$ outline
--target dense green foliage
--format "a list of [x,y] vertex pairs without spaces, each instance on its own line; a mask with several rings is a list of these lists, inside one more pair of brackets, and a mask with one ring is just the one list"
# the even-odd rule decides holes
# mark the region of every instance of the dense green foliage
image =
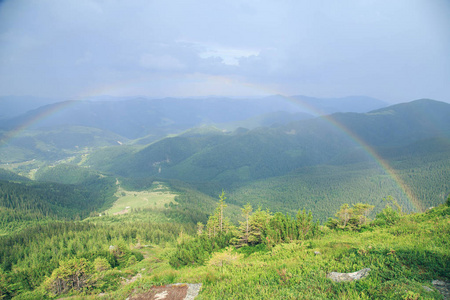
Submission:
[[[83,127],[55,128],[47,132],[31,131],[3,146],[0,156],[2,166],[39,181],[30,180],[0,168],[0,299],[53,299],[72,295],[86,299],[94,299],[105,292],[108,299],[125,299],[152,286],[176,282],[200,282],[204,285],[198,299],[440,299],[436,290],[427,291],[423,286],[431,287],[431,279],[450,280],[450,183],[449,104],[423,100],[364,114],[348,113],[249,130],[241,129],[228,133],[205,127],[156,141],[157,135],[167,131],[170,125],[133,143],[154,142],[146,146],[117,146],[99,149],[99,146],[121,144],[121,137],[101,130]],[[138,193],[147,195],[155,181],[163,182],[173,198],[167,200],[146,199],[147,206],[127,206],[128,202],[115,211],[110,209],[120,193],[135,200]],[[334,283],[325,276],[331,271],[353,272],[366,267],[372,269],[368,278],[347,283]],[[131,136],[150,132],[130,133],[133,126],[121,129]]]
[[19,175],[11,171],[10,171],[0,168],[0,180],[9,181],[29,181],[29,179],[25,177]]
[[260,209],[252,213],[252,209],[250,205],[246,205],[242,210],[246,220],[242,223],[240,228],[238,229],[230,223],[228,219],[224,217],[224,210],[227,206],[224,202],[226,198],[222,190],[219,203],[214,213],[209,218],[206,226],[201,223],[197,223],[197,237],[194,238],[184,239],[178,244],[177,249],[172,255],[170,259],[171,266],[176,267],[187,265],[203,264],[209,257],[212,252],[233,245],[237,247],[241,247],[250,245],[254,246],[262,244],[269,248],[275,245],[288,242],[301,240],[310,239],[318,235],[319,229],[319,222],[314,223],[313,218],[311,213],[307,214],[305,210],[297,212],[296,219],[278,212],[274,214],[268,211],[263,211]]
[[51,222],[44,225],[37,225],[25,229],[21,232],[0,238],[0,255],[1,269],[6,275],[6,281],[10,283],[7,288],[6,293],[8,297],[32,290],[40,286],[46,276],[50,276],[57,268],[74,258],[84,258],[91,262],[100,257],[105,258],[112,268],[116,267],[121,268],[126,266],[130,258],[133,254],[138,261],[143,259],[142,254],[136,250],[146,244],[163,244],[176,239],[180,231],[184,230],[189,232],[189,227],[169,223],[159,224],[154,224],[146,222],[121,223],[114,225],[95,224],[91,222]]
[[34,176],[36,180],[50,182],[54,182],[66,184],[81,184],[85,182],[87,183],[92,181],[96,181],[100,176],[98,172],[87,168],[79,167],[75,165],[64,164],[60,164],[55,166],[49,167],[40,168]]
[[169,137],[153,143],[136,152],[114,154],[107,163],[97,163],[99,155],[90,155],[84,164],[89,165],[93,164],[103,171],[131,178],[144,178],[175,179],[187,182],[193,187],[210,196],[214,196],[224,187],[230,194],[229,203],[241,206],[249,201],[254,207],[261,205],[277,211],[294,214],[300,207],[310,210],[323,222],[344,203],[368,202],[376,206],[374,212],[380,211],[384,205],[379,200],[392,194],[407,211],[422,211],[428,207],[438,205],[450,191],[450,168],[448,136],[450,125],[447,116],[450,112],[449,104],[428,100],[421,100],[364,114],[344,113],[313,119],[293,122],[287,125],[236,131],[231,133],[213,132],[192,132],[173,137]]
[[[450,197],[446,204],[422,214],[402,215],[401,208],[393,198],[386,198],[386,208],[378,214],[373,222],[366,217],[372,206],[361,204],[342,207],[336,214],[339,223],[347,220],[347,225],[320,227],[311,214],[301,209],[293,219],[287,214],[258,209],[254,212],[249,204],[242,208],[243,220],[238,228],[229,221],[224,213],[228,209],[223,192],[213,212],[204,226],[199,222],[196,235],[192,224],[180,225],[176,219],[169,223],[151,223],[145,220],[151,211],[138,211],[129,215],[97,217],[85,222],[46,222],[0,238],[0,285],[3,297],[19,299],[43,299],[59,297],[63,295],[94,295],[107,291],[111,299],[123,299],[142,287],[177,282],[202,282],[204,286],[199,299],[295,299],[299,298],[310,299],[370,299],[377,298],[404,299],[408,297],[429,299],[440,298],[436,291],[427,292],[422,286],[429,286],[432,279],[449,280],[450,254],[448,246],[450,242]],[[366,267],[372,268],[369,277],[358,282],[334,283],[325,277],[331,271],[352,272]],[[142,279],[127,286],[121,286],[122,277],[135,275],[138,269],[144,272]],[[347,219],[344,215],[344,209],[349,215]]]
[[4,234],[21,227],[30,222],[45,219],[81,219],[87,217],[93,212],[102,210],[114,201],[114,194],[116,189],[114,180],[111,178],[97,178],[89,181],[82,185],[74,185],[38,182],[18,183],[6,181],[0,181],[0,232]]

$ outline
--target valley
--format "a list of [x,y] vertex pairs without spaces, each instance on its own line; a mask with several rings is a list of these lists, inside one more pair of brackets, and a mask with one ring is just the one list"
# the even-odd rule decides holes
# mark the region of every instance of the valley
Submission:
[[387,1],[350,0],[298,1],[208,1],[0,0],[0,300],[379,300],[450,299],[450,1],[405,0]]
[[[266,99],[258,114],[251,116],[222,99],[216,111],[206,123],[183,123],[193,111],[182,107],[165,115],[143,122],[138,115],[128,129],[111,121],[143,108],[163,111],[163,103],[141,99],[127,103],[139,106],[124,111],[122,102],[50,104],[2,121],[0,156],[0,299],[94,299],[104,294],[110,299],[123,299],[149,292],[153,286],[177,283],[203,283],[197,299],[245,299],[248,295],[260,293],[259,299],[373,299],[380,298],[405,299],[439,299],[441,295],[431,282],[435,280],[448,281],[450,255],[448,251],[450,175],[450,104],[424,99],[363,112],[339,112],[317,116],[273,111]],[[337,284],[327,279],[328,272],[353,272],[364,268],[372,269],[369,277],[361,281]],[[55,106],[68,110],[18,131],[11,128]],[[82,284],[75,288],[71,280],[76,271]],[[199,107],[195,107],[198,121],[207,118]],[[171,99],[165,105],[178,106],[181,100]],[[219,116],[219,108],[230,113],[227,117]],[[85,118],[68,118],[72,114],[85,114]],[[98,115],[111,109],[110,115]]]
[[149,190],[141,191],[127,191],[120,187],[120,183],[117,181],[116,183],[118,187],[116,194],[117,199],[113,204],[111,208],[105,211],[104,214],[110,214],[115,215],[127,213],[137,209],[153,208],[162,209],[170,204],[175,204],[174,200],[176,196],[167,186],[160,182],[153,182],[151,187]]

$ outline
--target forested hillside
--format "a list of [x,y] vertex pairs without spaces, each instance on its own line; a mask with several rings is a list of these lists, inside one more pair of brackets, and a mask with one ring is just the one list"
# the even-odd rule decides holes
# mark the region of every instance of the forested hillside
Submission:
[[103,171],[130,178],[162,178],[186,181],[211,197],[224,188],[230,191],[230,201],[241,206],[248,201],[255,205],[262,204],[291,213],[301,207],[310,209],[323,220],[343,202],[355,203],[365,199],[381,208],[380,198],[394,195],[408,211],[414,211],[437,205],[442,202],[450,191],[449,163],[450,151],[448,140],[450,136],[450,104],[430,100],[418,100],[409,103],[397,105],[363,114],[341,113],[315,119],[292,122],[287,125],[249,130],[239,130],[229,133],[206,129],[166,138],[135,152],[117,152],[108,163],[103,163],[106,152],[102,150],[89,156],[84,163]]
[[[296,112],[305,112],[305,107],[310,107],[314,109],[314,113],[324,114],[336,112],[364,112],[386,106],[383,101],[368,97],[324,98],[311,98],[300,96],[289,98],[278,96],[273,96],[264,98],[248,99],[220,98],[214,97],[196,99],[188,98],[182,99],[176,98],[150,99],[142,97],[137,97],[112,101],[115,99],[93,99],[89,101],[66,101],[57,103],[48,99],[37,99],[15,98],[12,106],[12,99],[0,99],[0,107],[4,113],[0,117],[0,129],[10,129],[35,119],[43,119],[33,124],[32,129],[66,126],[76,126],[91,127],[115,133],[124,137],[134,139],[149,135],[153,136],[155,140],[171,133],[178,133],[184,130],[204,124],[215,124],[236,122],[266,114],[283,111]],[[45,104],[40,107],[35,106],[40,103]],[[48,115],[44,120],[41,115]],[[300,113],[299,118],[305,118]]]
[[[257,299],[381,299],[442,299],[440,282],[449,281],[450,254],[448,250],[450,202],[421,214],[404,215],[402,208],[392,197],[386,199],[384,209],[373,219],[367,217],[373,205],[361,203],[353,205],[344,204],[324,226],[315,221],[312,213],[300,210],[293,216],[264,209],[253,209],[251,205],[242,206],[242,221],[238,227],[226,217],[227,197],[223,192],[216,203],[216,208],[202,224],[182,223],[177,217],[169,221],[148,222],[145,211],[136,211],[127,215],[95,217],[82,221],[54,221],[41,225],[37,224],[15,233],[0,237],[0,295],[6,299],[59,299],[71,296],[76,299],[95,299],[102,295],[112,299],[123,299],[150,292],[156,286],[179,282],[202,283],[203,287],[197,299],[243,299],[250,295],[258,295]],[[337,282],[328,279],[330,272],[353,272],[369,267],[365,278],[359,281]]]
[[93,212],[101,211],[110,206],[115,201],[114,194],[116,189],[114,180],[111,178],[90,178],[90,181],[80,185],[64,184],[44,182],[13,182],[0,180],[0,234],[9,234],[14,231],[22,229],[24,226],[45,220],[65,219],[68,220],[79,220],[87,217]]
[[[107,294],[110,299],[124,299],[148,292],[152,286],[177,282],[203,283],[199,299],[239,299],[258,292],[263,299],[315,298],[322,299],[435,299],[441,296],[431,280],[449,281],[448,225],[450,182],[450,105],[432,100],[419,100],[366,113],[342,113],[253,128],[237,128],[232,131],[224,131],[214,126],[200,126],[155,141],[152,133],[132,141],[99,128],[76,127],[50,128],[46,131],[28,131],[2,145],[0,180],[0,299],[57,299],[67,296],[89,299]],[[326,278],[329,271],[352,272],[369,267],[371,274],[363,281],[337,284]]]

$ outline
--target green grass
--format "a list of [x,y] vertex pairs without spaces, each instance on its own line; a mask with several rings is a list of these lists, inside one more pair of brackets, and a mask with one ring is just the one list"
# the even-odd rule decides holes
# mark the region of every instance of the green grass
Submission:
[[[171,251],[170,247],[158,250],[156,262],[152,273],[143,275],[140,281],[126,289],[130,295],[133,289],[149,288],[153,285],[159,285],[177,282],[203,283],[203,287],[198,299],[426,299],[443,299],[436,290],[429,292],[425,290],[424,286],[432,288],[431,281],[435,279],[449,280],[450,260],[450,223],[449,210],[441,207],[430,213],[404,216],[399,223],[391,227],[375,228],[361,233],[330,230],[322,227],[322,236],[312,240],[278,245],[265,251],[261,249],[247,256],[240,255],[236,249],[229,253],[224,250],[222,254],[213,253],[208,263],[202,266],[173,269],[167,262],[167,254]],[[367,267],[372,269],[368,277],[359,281],[340,283],[334,283],[326,277],[329,272],[354,272]],[[212,263],[219,255],[235,257],[220,267]],[[123,289],[111,294],[111,299],[119,299],[125,294]],[[321,255],[315,255],[314,251],[319,251]]]
[[[426,212],[402,216],[396,224],[384,227],[370,226],[361,232],[337,230],[322,226],[319,234],[315,239],[297,241],[270,246],[245,247],[238,249],[231,247],[211,253],[203,265],[199,265],[175,268],[169,264],[169,259],[183,239],[191,239],[186,232],[177,234],[173,229],[170,237],[165,237],[163,232],[170,223],[163,226],[142,230],[143,223],[134,229],[131,217],[137,214],[144,216],[146,210],[124,215],[108,217],[104,219],[121,219],[111,231],[106,224],[72,234],[66,230],[73,240],[85,241],[81,234],[91,237],[97,231],[97,238],[86,240],[86,249],[91,249],[93,243],[107,235],[115,235],[119,230],[124,238],[114,237],[104,245],[98,244],[103,250],[118,243],[128,251],[140,251],[144,259],[127,264],[128,256],[120,261],[120,266],[103,273],[95,272],[104,288],[94,286],[83,295],[73,293],[71,299],[96,299],[101,291],[106,293],[106,299],[125,299],[135,294],[148,291],[152,286],[174,283],[202,283],[203,287],[196,300],[208,299],[407,299],[444,299],[433,287],[431,281],[435,279],[450,281],[450,206],[442,205]],[[328,272],[354,272],[364,268],[372,269],[367,277],[358,281],[336,283],[327,278]],[[43,291],[44,285],[18,299],[26,299]],[[124,277],[129,280],[134,277],[138,279],[133,282],[125,283]],[[165,238],[163,243],[156,242],[161,238]],[[104,218],[91,218],[93,222]],[[60,295],[52,298],[64,299]],[[75,244],[69,239],[67,244]],[[424,287],[433,289],[428,292]],[[158,190],[158,183],[153,191]],[[62,238],[57,244],[63,243]],[[193,228],[188,231],[193,234]]]
[[119,186],[119,187],[115,195],[118,198],[110,209],[106,210],[105,213],[109,215],[115,215],[127,213],[134,209],[144,209],[148,208],[153,209],[162,209],[171,203],[175,203],[175,197],[178,195],[171,190],[165,183],[159,182],[153,182],[153,183],[150,189],[143,191],[128,191]]

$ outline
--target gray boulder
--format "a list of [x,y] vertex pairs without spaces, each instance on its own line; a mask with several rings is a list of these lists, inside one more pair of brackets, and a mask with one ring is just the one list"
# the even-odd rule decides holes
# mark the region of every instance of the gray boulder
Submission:
[[327,275],[327,277],[335,282],[351,281],[355,280],[359,280],[366,277],[369,273],[372,270],[369,268],[365,268],[361,270],[356,272],[350,273],[346,273],[332,272]]
[[440,292],[444,299],[450,299],[450,282],[447,282],[439,280],[433,280],[432,283],[435,288]]

